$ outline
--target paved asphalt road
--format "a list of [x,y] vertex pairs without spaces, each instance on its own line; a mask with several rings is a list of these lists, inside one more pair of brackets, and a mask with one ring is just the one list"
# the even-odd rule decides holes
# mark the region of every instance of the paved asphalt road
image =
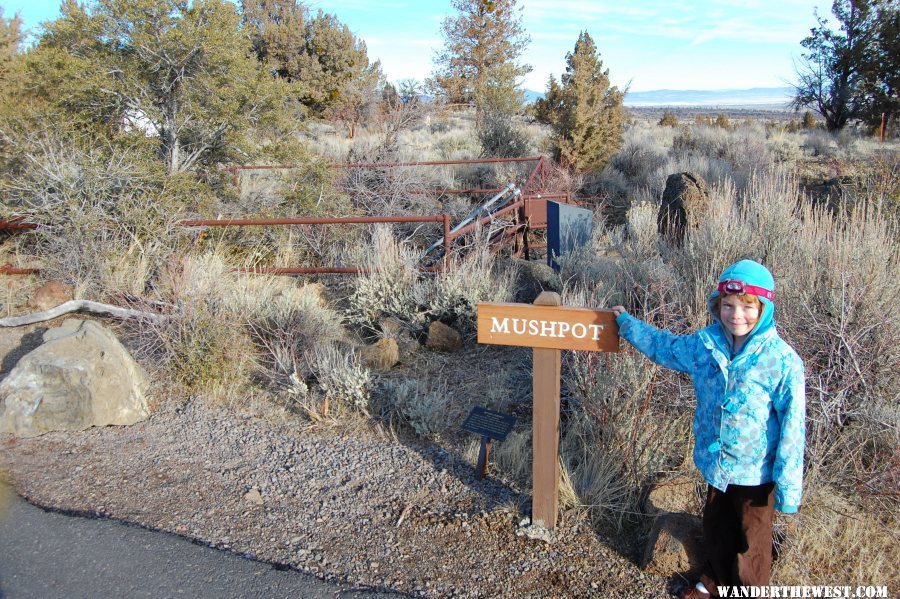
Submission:
[[193,543],[171,534],[154,532],[112,521],[69,516],[44,511],[25,502],[0,481],[0,599],[111,598],[272,598],[351,599],[401,597],[394,594],[355,590],[325,583],[312,576],[289,570],[277,570],[270,565]]

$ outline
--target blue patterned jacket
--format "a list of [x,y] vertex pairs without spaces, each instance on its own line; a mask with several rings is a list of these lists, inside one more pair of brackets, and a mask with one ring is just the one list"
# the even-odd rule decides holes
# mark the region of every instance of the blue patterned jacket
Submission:
[[686,373],[692,377],[697,405],[692,427],[695,436],[694,461],[707,483],[724,492],[729,484],[754,485],[775,481],[775,508],[785,513],[796,513],[801,500],[805,435],[805,380],[802,360],[790,346],[778,336],[771,313],[761,320],[736,356],[732,356],[732,341],[715,314],[713,324],[693,334],[680,336],[654,327],[626,313],[620,314],[617,320],[620,335],[651,360],[662,366]]

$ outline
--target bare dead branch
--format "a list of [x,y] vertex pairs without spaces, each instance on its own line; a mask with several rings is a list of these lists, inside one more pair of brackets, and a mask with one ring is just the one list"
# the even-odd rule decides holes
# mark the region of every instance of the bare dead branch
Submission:
[[13,327],[26,325],[49,320],[65,314],[82,310],[88,312],[124,319],[132,318],[146,320],[158,324],[163,323],[168,317],[154,313],[124,308],[87,300],[71,300],[49,310],[25,315],[9,317],[0,319],[0,327]]

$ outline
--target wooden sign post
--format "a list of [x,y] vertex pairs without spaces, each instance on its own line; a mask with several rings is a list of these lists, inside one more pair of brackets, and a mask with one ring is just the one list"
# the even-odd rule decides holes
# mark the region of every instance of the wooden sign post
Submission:
[[534,305],[505,303],[479,304],[477,311],[477,339],[478,343],[533,347],[533,477],[532,522],[550,529],[555,529],[558,509],[561,349],[595,351],[619,351],[619,335],[612,310],[596,310],[562,307],[559,295],[552,292],[544,292],[535,300]]

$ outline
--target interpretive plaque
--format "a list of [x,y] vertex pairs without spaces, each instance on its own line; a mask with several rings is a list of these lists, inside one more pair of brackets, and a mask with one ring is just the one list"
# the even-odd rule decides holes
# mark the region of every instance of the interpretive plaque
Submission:
[[582,247],[590,245],[593,221],[593,212],[587,209],[552,201],[547,201],[547,264],[559,273],[561,267],[559,261],[564,255]]
[[475,406],[465,420],[462,425],[463,430],[497,440],[503,441],[512,429],[516,420],[515,416],[496,412],[479,406]]
[[486,409],[476,405],[461,426],[463,430],[481,435],[481,446],[476,467],[476,474],[478,479],[483,479],[486,473],[492,439],[503,441],[512,429],[516,420],[514,416]]

